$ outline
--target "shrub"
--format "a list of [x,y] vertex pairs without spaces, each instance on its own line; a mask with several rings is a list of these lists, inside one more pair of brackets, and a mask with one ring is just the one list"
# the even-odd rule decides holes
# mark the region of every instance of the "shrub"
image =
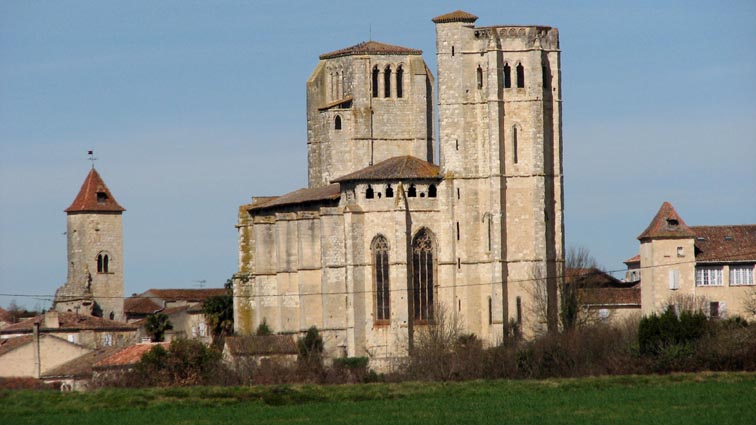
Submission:
[[691,343],[701,338],[706,330],[707,317],[702,313],[685,310],[678,317],[671,308],[660,315],[653,314],[640,320],[638,332],[638,338],[640,353],[644,355],[654,355],[662,353],[671,345],[683,345]]
[[137,362],[133,370],[127,374],[126,381],[136,386],[177,386],[198,385],[218,383],[219,376],[223,376],[223,366],[221,362],[221,356],[219,352],[206,346],[198,341],[182,339],[172,341],[167,350],[158,344],[142,356],[141,360]]
[[265,318],[263,318],[263,320],[259,325],[256,330],[256,335],[259,336],[265,336],[270,335],[273,333],[267,322]]

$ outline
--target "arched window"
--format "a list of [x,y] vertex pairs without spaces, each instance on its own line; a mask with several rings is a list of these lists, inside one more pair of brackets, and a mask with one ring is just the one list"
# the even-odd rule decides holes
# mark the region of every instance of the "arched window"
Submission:
[[109,271],[109,256],[106,254],[102,253],[97,255],[97,272],[100,273],[108,273]]
[[384,70],[384,97],[389,98],[391,95],[391,76],[392,72],[390,66],[386,66]]
[[402,98],[403,96],[403,68],[400,64],[397,69],[396,74],[396,92],[397,98]]
[[519,63],[516,68],[517,76],[517,87],[520,88],[524,88],[525,86],[524,68],[522,64],[520,63]]
[[379,88],[378,87],[379,71],[378,66],[374,66],[373,68],[372,75],[372,97],[378,97],[378,92]]
[[517,126],[513,126],[512,135],[513,133],[513,141],[512,145],[513,153],[513,163],[516,164],[518,163],[518,131]]
[[366,199],[373,199],[374,197],[374,191],[373,189],[369,184],[365,194]]
[[437,195],[437,190],[435,185],[434,184],[430,184],[428,190],[428,197],[431,198],[435,198]]
[[429,231],[424,228],[419,231],[413,240],[412,248],[413,258],[412,268],[413,290],[413,314],[415,321],[421,321],[430,322],[433,320],[434,308],[434,282],[435,274],[434,251],[433,240]]
[[416,188],[414,184],[411,184],[407,192],[407,196],[410,197],[416,197],[417,195],[417,193]]
[[504,88],[511,88],[511,69],[509,65],[505,63],[503,70],[504,84]]
[[342,122],[341,117],[337,115],[334,120],[334,129],[337,130],[341,130],[342,128]]
[[476,71],[477,81],[477,87],[478,89],[482,89],[483,85],[483,74],[482,69],[479,65]]
[[388,184],[386,190],[385,195],[387,198],[391,198],[394,196],[394,192],[393,189],[390,184]]
[[373,274],[375,294],[375,321],[386,321],[390,320],[390,296],[389,273],[389,264],[388,253],[389,249],[387,239],[380,235],[374,238],[371,248],[373,259]]

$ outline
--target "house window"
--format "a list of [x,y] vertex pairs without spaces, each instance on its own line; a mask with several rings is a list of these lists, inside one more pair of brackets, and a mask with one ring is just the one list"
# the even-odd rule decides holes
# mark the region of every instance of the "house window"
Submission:
[[391,95],[391,75],[392,71],[390,66],[387,66],[384,71],[384,97],[389,98]]
[[435,279],[434,246],[430,232],[426,229],[421,229],[415,237],[412,244],[413,260],[412,266],[413,290],[413,301],[414,319],[417,321],[428,322],[433,320],[434,308],[434,277]]
[[670,290],[675,290],[679,289],[679,270],[675,269],[671,269],[673,270],[669,270],[669,282],[668,286]]
[[401,65],[397,67],[396,76],[396,90],[397,98],[402,98],[403,96],[403,69]]
[[483,77],[482,68],[479,66],[478,66],[476,71],[477,81],[477,87],[478,89],[482,89],[483,85]]
[[373,276],[375,288],[375,320],[380,321],[386,321],[390,320],[390,296],[389,273],[388,244],[386,238],[379,235],[374,240],[372,244],[373,260]]
[[730,266],[730,286],[750,285],[754,285],[754,265],[752,264],[746,265]]
[[684,257],[684,248],[682,246],[678,246],[677,249],[677,256],[680,257]]
[[722,266],[700,266],[696,268],[696,286],[722,286]]
[[431,184],[428,189],[428,197],[431,198],[435,198],[437,195],[437,190],[435,185],[433,184]]
[[337,130],[341,130],[342,128],[342,122],[341,117],[337,115],[334,120],[334,129]]
[[392,189],[391,185],[387,185],[385,195],[387,198],[391,198],[394,196],[393,187]]
[[109,273],[109,256],[106,254],[101,254],[103,253],[97,255],[97,272],[100,273]]
[[517,87],[520,88],[524,88],[525,86],[524,73],[524,68],[522,64],[520,64],[522,63],[518,64],[516,68],[517,78]]
[[198,333],[199,337],[205,337],[206,335],[206,325],[204,322],[200,322],[198,325]]
[[417,193],[416,188],[414,184],[411,184],[408,190],[407,195],[409,197],[416,197],[417,195]]
[[374,191],[373,189],[369,184],[365,194],[366,199],[373,199],[374,197]]
[[505,63],[503,70],[504,84],[504,88],[511,88],[511,69],[509,65]]
[[107,333],[102,335],[102,346],[112,346],[113,344],[113,338],[112,334]]
[[720,303],[718,302],[710,302],[709,305],[709,312],[710,318],[715,319],[720,317]]
[[372,97],[378,97],[378,93],[379,89],[378,87],[379,71],[377,66],[374,66],[372,73]]

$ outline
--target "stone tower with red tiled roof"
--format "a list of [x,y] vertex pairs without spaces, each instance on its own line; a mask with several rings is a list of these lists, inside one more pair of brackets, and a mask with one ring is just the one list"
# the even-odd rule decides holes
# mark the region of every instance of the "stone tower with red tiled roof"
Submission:
[[104,317],[117,320],[123,320],[123,300],[124,292],[123,271],[122,214],[125,209],[120,206],[97,171],[92,168],[71,205],[65,211],[67,215],[67,248],[68,268],[67,281],[56,293],[54,304],[55,311],[68,311]]

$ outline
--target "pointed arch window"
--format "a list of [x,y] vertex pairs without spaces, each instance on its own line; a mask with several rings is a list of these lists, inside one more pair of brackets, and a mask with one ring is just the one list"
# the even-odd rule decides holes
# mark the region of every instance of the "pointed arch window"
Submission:
[[100,253],[97,257],[97,272],[100,273],[109,273],[109,264],[110,260],[108,254],[104,253]]
[[388,255],[389,247],[386,238],[381,235],[374,237],[371,247],[373,259],[373,275],[375,295],[375,321],[390,321],[390,301],[389,268],[389,259]]
[[391,95],[391,83],[392,71],[390,65],[384,69],[384,97],[389,98]]
[[437,195],[437,189],[435,185],[434,184],[430,184],[428,190],[428,197],[431,198],[435,198]]
[[372,74],[372,97],[378,97],[378,93],[379,89],[378,85],[379,77],[379,70],[377,65],[373,67]]
[[396,74],[396,94],[397,98],[402,98],[403,96],[403,68],[401,65],[397,67]]
[[374,189],[369,184],[365,194],[366,199],[373,199],[375,195],[374,193]]
[[417,196],[417,192],[416,188],[414,184],[411,184],[407,192],[407,197],[415,197]]
[[390,184],[388,185],[387,185],[385,193],[386,198],[393,198],[394,194],[393,188],[392,188]]
[[413,257],[412,269],[413,289],[413,316],[415,321],[424,322],[430,322],[433,320],[434,308],[435,275],[434,248],[433,239],[428,229],[424,228],[418,232],[413,241],[412,247]]
[[481,66],[478,66],[476,71],[477,83],[477,87],[478,89],[482,89],[483,85],[483,74]]
[[522,64],[520,63],[519,63],[516,68],[517,78],[517,87],[520,88],[524,88],[525,86],[524,68]]
[[337,115],[334,120],[334,129],[337,130],[341,130],[342,128],[342,122],[341,117]]
[[509,65],[510,64],[505,64],[503,69],[504,87],[505,88],[511,88],[512,84],[511,83],[511,69]]

